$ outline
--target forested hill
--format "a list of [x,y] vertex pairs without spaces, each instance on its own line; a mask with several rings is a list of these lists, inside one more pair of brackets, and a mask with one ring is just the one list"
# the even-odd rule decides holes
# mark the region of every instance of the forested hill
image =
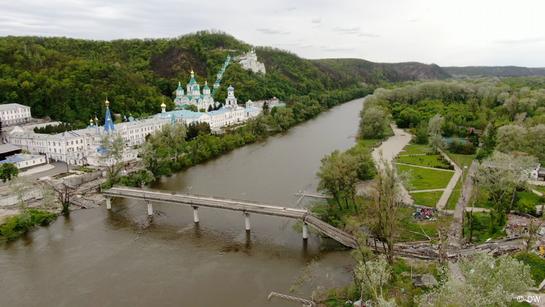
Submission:
[[[0,37],[0,103],[19,103],[31,106],[35,117],[49,116],[54,119],[82,125],[97,114],[100,119],[104,109],[102,102],[108,97],[114,112],[126,115],[142,116],[160,111],[162,101],[172,108],[173,93],[179,80],[185,85],[189,78],[189,70],[194,69],[198,83],[202,84],[206,78],[212,84],[227,55],[236,56],[249,50],[251,46],[225,33],[200,32],[171,39],[145,39],[98,41],[64,38],[24,37]],[[267,75],[259,75],[242,69],[238,63],[232,63],[225,72],[221,89],[216,95],[217,100],[224,100],[227,85],[232,84],[240,101],[264,99],[275,96],[288,101],[290,97],[360,86],[363,82],[374,84],[385,82],[421,79],[443,78],[449,76],[436,66],[413,63],[391,64],[377,64],[361,60],[306,60],[286,51],[265,47],[256,49],[260,61],[266,63]]]
[[486,76],[509,77],[518,77],[541,76],[545,76],[545,68],[533,68],[514,66],[468,66],[464,67],[442,67],[445,71],[453,76],[467,76],[471,77]]
[[376,63],[360,59],[321,59],[313,61],[321,70],[328,74],[337,78],[356,79],[362,80],[371,83],[379,83],[383,81],[398,82],[396,81],[418,80],[445,79],[451,76],[437,65],[433,64],[429,65],[416,62],[392,63]]

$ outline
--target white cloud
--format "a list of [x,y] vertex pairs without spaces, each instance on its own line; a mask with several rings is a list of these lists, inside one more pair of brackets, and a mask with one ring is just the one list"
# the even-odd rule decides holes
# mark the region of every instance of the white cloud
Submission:
[[382,62],[417,61],[442,65],[508,65],[545,66],[545,39],[543,35],[545,19],[540,16],[545,9],[545,2],[538,0],[513,1],[509,0],[442,0],[390,0],[386,1],[358,0],[280,0],[272,1],[232,0],[228,2],[215,0],[196,3],[188,0],[47,0],[0,1],[0,35],[29,35],[62,36],[97,39],[172,37],[204,29],[221,29],[251,44],[281,47],[308,58],[333,57],[356,57]]

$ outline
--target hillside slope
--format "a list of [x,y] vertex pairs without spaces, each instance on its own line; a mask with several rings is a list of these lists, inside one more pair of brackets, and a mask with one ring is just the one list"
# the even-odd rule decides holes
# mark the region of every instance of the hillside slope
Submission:
[[321,59],[313,61],[324,73],[337,76],[337,78],[342,78],[350,80],[355,79],[365,82],[372,83],[378,83],[382,81],[397,82],[401,81],[416,80],[445,79],[451,76],[440,67],[434,64],[429,65],[416,62],[392,63],[376,63],[360,59]]
[[[173,94],[178,82],[187,83],[191,68],[195,71],[197,81],[202,84],[206,80],[214,82],[216,74],[228,55],[237,56],[249,50],[251,46],[225,33],[203,31],[170,39],[161,39],[98,41],[53,37],[0,37],[0,103],[19,103],[31,106],[33,115],[39,117],[48,116],[54,119],[84,125],[94,116],[104,114],[102,100],[109,99],[114,112],[126,115],[140,116],[160,111],[160,103],[165,102],[171,109]],[[438,66],[417,63],[379,64],[361,60],[306,60],[286,51],[265,47],[256,49],[259,58],[267,67],[267,75],[255,74],[245,70],[236,63],[231,64],[225,72],[222,85],[215,98],[220,101],[224,99],[226,86],[232,84],[240,101],[264,99],[274,96],[287,100],[291,97],[358,86],[363,82],[373,84],[420,79],[443,78],[447,76]]]
[[512,77],[545,76],[545,68],[533,68],[514,66],[468,66],[464,67],[442,67],[446,72],[454,76],[468,76],[472,77],[481,76]]

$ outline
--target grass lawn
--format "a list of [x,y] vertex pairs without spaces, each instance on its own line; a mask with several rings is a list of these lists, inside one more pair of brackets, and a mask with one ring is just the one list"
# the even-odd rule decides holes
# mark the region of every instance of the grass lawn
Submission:
[[534,213],[536,206],[545,204],[545,199],[532,192],[528,191],[519,191],[516,196],[517,200],[516,205],[517,210],[524,213]]
[[[490,221],[490,217],[489,213],[476,212],[472,214],[472,224],[473,228],[472,235],[472,243],[481,243],[485,241],[490,238],[493,239],[498,239],[506,236],[505,230],[498,230],[491,234],[489,225]],[[469,237],[470,233],[469,222],[466,216],[464,224],[464,237]],[[498,228],[503,228],[502,226]]]
[[531,272],[532,277],[536,283],[535,284],[537,287],[545,278],[545,259],[535,254],[531,253],[526,253],[520,252],[515,257],[516,259],[523,262],[529,266],[530,266]]
[[359,147],[363,147],[368,149],[368,151],[371,151],[383,140],[379,139],[359,139],[356,146]]
[[397,162],[409,164],[429,167],[446,169],[450,169],[453,167],[439,155],[416,155],[412,156],[397,156]]
[[469,168],[476,155],[467,155],[451,153],[449,152],[448,154],[451,159],[461,168],[464,169],[464,166],[467,166]]
[[535,186],[531,186],[531,188],[545,194],[545,186],[539,186],[533,185]]
[[400,154],[401,155],[420,154],[427,154],[431,152],[432,152],[432,150],[428,145],[414,144],[410,144],[406,146]]
[[446,207],[447,210],[454,210],[456,207],[457,202],[461,195],[462,185],[462,180],[458,180],[458,181],[451,195],[448,200]]
[[437,202],[440,198],[443,193],[442,191],[438,191],[436,192],[431,192],[415,193],[411,193],[411,196],[415,202],[416,205],[431,207],[435,207]]
[[437,170],[419,168],[405,165],[397,165],[397,169],[399,173],[407,173],[408,179],[408,189],[411,190],[437,189],[444,188],[447,186],[450,179],[453,176],[454,172]]

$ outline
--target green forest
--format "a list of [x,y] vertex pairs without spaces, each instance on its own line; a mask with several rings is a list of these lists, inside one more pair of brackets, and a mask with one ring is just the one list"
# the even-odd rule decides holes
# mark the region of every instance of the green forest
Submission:
[[[194,69],[198,83],[207,80],[211,83],[228,55],[237,56],[249,50],[251,46],[227,34],[219,32],[203,31],[174,38],[101,41],[76,39],[60,37],[0,37],[0,103],[18,103],[30,106],[34,117],[48,117],[82,127],[96,114],[100,119],[104,112],[103,102],[107,97],[114,113],[139,117],[159,112],[161,103],[165,102],[170,110],[173,106],[172,97],[179,80],[184,84],[188,81],[190,70]],[[289,52],[267,47],[257,47],[258,59],[266,64],[267,74],[256,74],[245,70],[234,60],[225,72],[221,88],[216,94],[215,100],[221,101],[225,98],[227,85],[232,84],[239,101],[255,100],[276,97],[289,102],[297,97],[368,84],[378,84],[382,82],[444,77],[448,75],[439,71],[439,67],[416,63],[400,65],[399,70],[392,65],[377,64],[361,60],[305,60]],[[428,74],[421,72],[429,70]]]

